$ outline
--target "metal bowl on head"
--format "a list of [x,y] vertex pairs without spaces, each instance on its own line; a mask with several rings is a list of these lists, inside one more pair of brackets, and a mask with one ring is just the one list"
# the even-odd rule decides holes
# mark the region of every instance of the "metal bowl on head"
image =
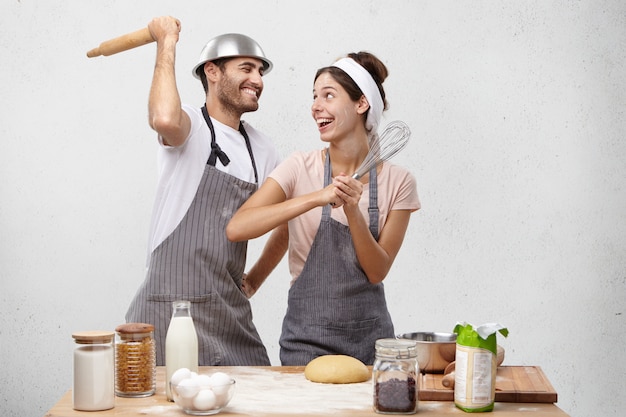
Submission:
[[457,335],[454,333],[430,332],[415,332],[411,333],[398,334],[397,338],[402,339],[409,339],[417,342],[417,357],[419,368],[422,373],[443,373],[446,366],[455,360],[456,346],[456,341]]
[[192,73],[194,77],[199,78],[205,63],[211,61],[221,58],[229,58],[243,56],[257,58],[263,62],[264,70],[264,75],[268,74],[273,67],[272,62],[266,57],[264,52],[260,45],[253,39],[245,35],[237,33],[228,33],[217,36],[209,41],[202,50],[198,62],[193,68]]

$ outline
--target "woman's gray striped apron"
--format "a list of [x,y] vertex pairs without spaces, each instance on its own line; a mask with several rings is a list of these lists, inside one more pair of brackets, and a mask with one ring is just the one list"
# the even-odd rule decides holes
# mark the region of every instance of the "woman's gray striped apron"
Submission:
[[[331,206],[326,204],[323,208],[321,222],[302,272],[289,290],[287,312],[284,319],[280,341],[280,359],[283,366],[304,365],[318,356],[329,354],[344,354],[357,358],[366,364],[373,364],[375,356],[375,341],[380,338],[394,337],[394,328],[386,304],[383,284],[370,284],[357,259],[349,228],[331,218]],[[370,192],[369,208],[370,232],[378,240],[377,173],[374,167],[370,172],[369,188]],[[331,183],[330,158],[326,154],[324,187]]]
[[[199,187],[192,203],[180,224],[152,253],[146,280],[139,289],[126,315],[127,322],[141,322],[153,324],[155,328],[154,334],[157,345],[157,365],[165,365],[165,339],[172,312],[172,301],[182,299],[192,301],[191,312],[198,336],[199,354],[199,365],[271,365],[266,350],[253,323],[250,303],[240,288],[246,260],[247,242],[231,242],[226,238],[225,227],[234,213],[257,188],[256,184],[246,182],[219,170],[207,162]],[[215,164],[215,158],[210,156],[209,161]],[[212,134],[212,144],[216,140]]]

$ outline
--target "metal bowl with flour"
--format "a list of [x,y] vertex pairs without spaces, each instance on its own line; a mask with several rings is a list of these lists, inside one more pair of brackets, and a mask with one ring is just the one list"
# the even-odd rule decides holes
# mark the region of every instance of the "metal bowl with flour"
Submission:
[[409,339],[417,342],[417,356],[419,368],[422,373],[443,373],[446,366],[455,360],[456,346],[456,339],[457,335],[454,333],[430,332],[414,332],[412,333],[403,333],[396,336],[400,339]]

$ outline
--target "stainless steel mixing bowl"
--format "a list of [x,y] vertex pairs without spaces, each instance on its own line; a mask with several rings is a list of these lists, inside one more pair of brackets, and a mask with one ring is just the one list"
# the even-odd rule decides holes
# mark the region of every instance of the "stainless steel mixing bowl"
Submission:
[[219,58],[227,58],[239,56],[246,56],[260,59],[264,64],[264,75],[268,74],[271,70],[273,66],[272,62],[266,57],[264,52],[259,44],[251,38],[245,35],[237,33],[227,33],[216,37],[210,40],[205,46],[201,52],[200,57],[198,62],[192,71],[195,78],[200,78],[199,71],[203,67],[206,62],[215,60]]
[[454,333],[428,332],[414,332],[397,335],[397,338],[413,340],[417,342],[417,354],[418,364],[422,373],[442,373],[447,365],[455,360],[456,346],[456,339],[457,335]]

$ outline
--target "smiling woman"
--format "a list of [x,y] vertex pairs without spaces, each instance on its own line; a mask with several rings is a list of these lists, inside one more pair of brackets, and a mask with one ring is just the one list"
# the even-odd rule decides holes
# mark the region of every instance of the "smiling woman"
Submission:
[[318,127],[320,139],[329,145],[320,151],[296,152],[279,166],[255,194],[235,214],[226,228],[228,238],[235,241],[256,237],[287,223],[289,231],[289,262],[292,278],[288,299],[288,308],[282,327],[280,358],[283,365],[305,365],[319,356],[332,355],[347,355],[367,364],[373,364],[376,339],[394,337],[394,328],[387,306],[382,282],[387,275],[402,244],[411,213],[421,208],[414,178],[406,169],[388,163],[368,165],[368,171],[352,176],[380,143],[378,127],[386,102],[382,83],[387,76],[387,67],[376,57],[368,52],[351,53],[333,65],[318,70],[315,76],[311,114]]

